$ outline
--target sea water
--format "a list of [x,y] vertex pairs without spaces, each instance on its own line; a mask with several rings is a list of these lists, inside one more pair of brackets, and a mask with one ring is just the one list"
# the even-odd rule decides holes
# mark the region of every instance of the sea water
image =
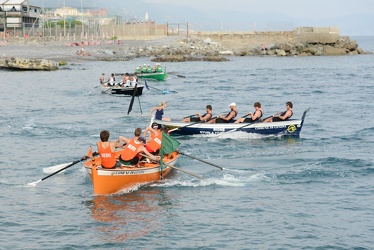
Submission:
[[[71,64],[61,70],[52,72],[18,71],[0,71],[1,84],[0,129],[1,144],[0,157],[0,249],[373,249],[374,221],[374,167],[373,163],[374,131],[374,55],[329,57],[231,57],[229,62],[201,62],[163,63],[171,73],[177,71],[164,82],[147,81],[149,85],[162,91],[144,89],[142,97],[136,98],[131,113],[127,115],[131,98],[101,94],[98,87],[100,73],[132,72],[138,64],[153,64],[148,57],[124,62],[86,62]],[[300,137],[262,136],[237,132],[222,137],[206,136],[179,136],[180,151],[221,166],[222,170],[184,156],[180,157],[177,166],[205,178],[201,180],[176,170],[164,180],[150,185],[137,187],[131,192],[108,196],[94,196],[91,183],[81,164],[76,165],[31,187],[27,184],[46,177],[43,168],[78,160],[87,153],[89,146],[94,146],[102,129],[110,130],[113,141],[120,135],[131,137],[136,127],[146,128],[150,121],[150,110],[162,101],[169,102],[164,116],[178,119],[196,113],[204,113],[206,104],[212,105],[214,115],[227,112],[230,102],[236,102],[240,117],[253,110],[253,102],[261,102],[266,117],[285,109],[285,102],[292,101],[294,105],[294,118],[301,118],[303,111],[309,108]],[[365,50],[374,51],[373,37],[357,37],[359,44]]]

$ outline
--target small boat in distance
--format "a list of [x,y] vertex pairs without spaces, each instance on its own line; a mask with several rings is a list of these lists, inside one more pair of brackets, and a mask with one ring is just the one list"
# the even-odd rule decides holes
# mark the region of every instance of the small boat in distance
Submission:
[[144,79],[151,79],[159,81],[161,81],[165,80],[168,76],[166,71],[166,67],[163,68],[160,64],[156,64],[153,68],[149,65],[143,64],[145,65],[137,67],[135,73],[137,74],[138,78]]
[[[135,88],[134,86],[128,87],[122,87],[117,85],[111,86],[105,86],[101,85],[99,86],[101,89],[101,93],[105,94],[122,95],[127,95],[131,96],[134,94]],[[144,84],[139,84],[138,82],[137,86],[135,96],[139,96],[142,95]]]

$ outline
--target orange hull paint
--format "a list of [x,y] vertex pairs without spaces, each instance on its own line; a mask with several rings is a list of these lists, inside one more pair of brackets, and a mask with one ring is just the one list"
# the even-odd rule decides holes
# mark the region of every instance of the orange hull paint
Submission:
[[[130,189],[138,185],[144,184],[156,181],[161,179],[159,164],[157,163],[148,163],[144,162],[140,163],[140,167],[129,168],[129,167],[110,169],[105,169],[100,166],[100,157],[95,157],[95,158],[84,163],[84,166],[90,177],[93,185],[94,194],[101,195],[113,194],[123,190]],[[162,160],[169,165],[174,165],[180,155],[174,151]],[[172,168],[165,165],[162,174],[163,178],[168,175]],[[122,150],[115,153],[118,157]]]

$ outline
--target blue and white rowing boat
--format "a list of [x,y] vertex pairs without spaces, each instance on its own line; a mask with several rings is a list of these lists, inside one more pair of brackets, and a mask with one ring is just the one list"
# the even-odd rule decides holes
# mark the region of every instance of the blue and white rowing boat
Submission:
[[264,135],[299,136],[307,113],[309,109],[305,110],[301,119],[289,119],[285,121],[274,122],[240,123],[236,124],[232,123],[210,123],[192,122],[188,123],[179,121],[166,121],[154,119],[152,117],[152,121],[169,128],[169,133],[176,135],[190,135],[203,134],[201,135],[217,134],[235,132],[233,131],[241,132],[252,133]]

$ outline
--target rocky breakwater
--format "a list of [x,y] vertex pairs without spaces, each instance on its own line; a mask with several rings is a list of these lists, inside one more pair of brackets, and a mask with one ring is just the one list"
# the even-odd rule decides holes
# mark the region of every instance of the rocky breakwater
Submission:
[[92,56],[104,61],[129,60],[139,57],[150,57],[152,61],[159,62],[173,62],[196,61],[227,61],[230,56],[261,56],[265,55],[274,56],[327,56],[348,55],[369,54],[358,47],[357,41],[352,41],[347,37],[338,37],[337,39],[324,42],[299,41],[296,39],[286,42],[275,42],[264,45],[256,41],[246,46],[236,46],[234,41],[229,45],[224,46],[220,43],[215,41],[209,37],[189,37],[185,38],[172,40],[162,44],[155,44],[147,46],[128,46],[124,45],[103,49],[98,49],[93,51]]
[[12,69],[17,70],[41,70],[48,71],[57,70],[58,68],[56,62],[44,59],[29,59],[16,57],[6,58],[8,57],[2,58],[0,58],[0,68]]
[[347,37],[339,37],[336,41],[328,42],[299,42],[301,41],[281,43],[277,42],[271,44],[258,46],[253,48],[242,49],[234,50],[234,55],[247,56],[256,56],[260,55],[281,56],[328,56],[351,55],[366,54],[370,54],[370,52],[365,52],[363,49],[359,48],[357,41],[352,41]]
[[99,58],[103,61],[132,60],[130,59],[141,57],[152,57],[151,61],[160,62],[173,62],[196,61],[213,61],[217,62],[222,61],[228,61],[228,59],[223,56],[230,55],[234,55],[233,51],[229,51],[222,47],[220,43],[212,42],[211,38],[204,39],[193,37],[172,40],[167,43],[147,46],[126,46],[126,44],[112,48],[99,49],[95,50],[91,53],[93,57]]

